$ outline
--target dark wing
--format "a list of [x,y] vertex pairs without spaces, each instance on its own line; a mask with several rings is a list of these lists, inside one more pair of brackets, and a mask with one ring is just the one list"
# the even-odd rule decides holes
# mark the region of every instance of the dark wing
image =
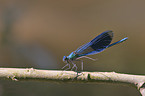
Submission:
[[108,47],[112,40],[113,36],[113,32],[111,31],[106,31],[102,33],[96,37],[91,41],[90,42],[83,45],[76,50],[75,53],[79,55],[77,56],[81,56],[90,55],[96,54],[102,51],[106,48]]

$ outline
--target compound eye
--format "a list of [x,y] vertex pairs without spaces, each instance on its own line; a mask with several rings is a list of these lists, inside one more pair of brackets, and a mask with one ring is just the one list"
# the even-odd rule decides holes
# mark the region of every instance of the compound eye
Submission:
[[67,57],[65,55],[63,58],[63,61],[66,61]]

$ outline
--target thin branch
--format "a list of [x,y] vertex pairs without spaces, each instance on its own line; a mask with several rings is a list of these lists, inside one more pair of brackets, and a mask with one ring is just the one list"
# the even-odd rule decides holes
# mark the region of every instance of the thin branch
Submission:
[[23,69],[21,68],[0,68],[0,79],[10,79],[15,81],[28,80],[48,81],[55,82],[66,82],[83,83],[103,83],[101,82],[108,83],[117,83],[122,84],[131,85],[135,87],[139,90],[142,95],[143,96],[145,96],[145,76],[143,75],[137,75],[123,74],[112,72],[80,72],[80,73],[72,71],[68,71],[54,70],[41,70],[30,68]]

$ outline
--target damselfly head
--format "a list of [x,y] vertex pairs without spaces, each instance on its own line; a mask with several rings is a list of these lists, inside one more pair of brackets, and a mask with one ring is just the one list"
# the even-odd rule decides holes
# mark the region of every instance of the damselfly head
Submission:
[[64,62],[68,59],[67,56],[64,56],[63,59]]

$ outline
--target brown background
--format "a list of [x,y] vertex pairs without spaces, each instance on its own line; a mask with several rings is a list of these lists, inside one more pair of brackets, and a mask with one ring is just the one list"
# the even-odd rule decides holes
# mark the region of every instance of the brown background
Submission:
[[[121,39],[127,36],[129,39],[124,43],[113,47],[106,50],[100,54],[94,55],[89,57],[95,58],[99,58],[96,62],[84,59],[84,70],[89,71],[113,71],[122,73],[137,74],[145,74],[145,10],[145,0],[78,0],[0,0],[0,67],[30,67],[42,69],[61,69],[65,65],[62,61],[63,55],[69,55],[73,51],[83,44],[88,42],[102,32],[108,30],[114,30],[114,37],[113,42]],[[139,92],[134,88],[126,86],[115,85],[107,84],[100,84],[96,85],[88,84],[54,84],[47,82],[22,82],[4,81],[0,80],[0,96],[56,96],[90,96],[139,96]]]

